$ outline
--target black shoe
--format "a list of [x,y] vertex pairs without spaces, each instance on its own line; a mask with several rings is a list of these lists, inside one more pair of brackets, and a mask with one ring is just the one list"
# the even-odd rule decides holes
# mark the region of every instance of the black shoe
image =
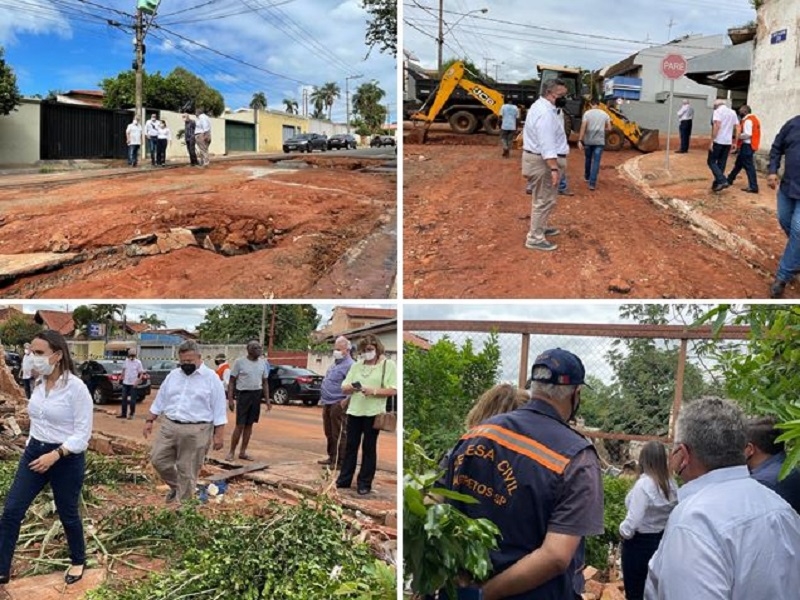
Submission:
[[349,483],[345,484],[338,481],[336,483],[336,488],[341,489],[347,489],[351,487],[351,484]]
[[10,576],[8,575],[0,575],[0,585],[9,583],[10,579]]
[[326,460],[319,460],[318,459],[317,464],[322,465],[331,465],[332,463],[333,462],[329,459],[324,459]]
[[85,565],[72,565],[75,566],[81,566],[81,571],[79,575],[73,575],[69,574],[69,568],[66,572],[64,578],[66,584],[69,585],[73,584],[81,580],[83,576],[85,569]]
[[787,282],[777,279],[771,284],[770,291],[770,298],[774,299],[779,298],[783,296]]
[[712,187],[712,191],[715,192],[719,192],[725,189],[731,185],[726,182],[724,183],[716,184]]
[[127,417],[127,415],[121,414],[117,415],[116,414],[116,418],[121,419],[126,419]]
[[748,193],[756,194],[760,193],[758,189],[745,188],[741,188],[741,190]]
[[372,488],[368,487],[359,486],[357,490],[358,495],[366,495],[370,493]]

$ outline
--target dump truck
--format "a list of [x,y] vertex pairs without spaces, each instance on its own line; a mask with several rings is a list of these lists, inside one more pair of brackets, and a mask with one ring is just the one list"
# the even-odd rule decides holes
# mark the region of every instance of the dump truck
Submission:
[[415,79],[415,96],[423,102],[420,108],[408,111],[407,116],[410,120],[424,124],[425,130],[434,122],[448,122],[454,132],[465,134],[475,133],[481,129],[490,134],[496,135],[500,132],[499,112],[502,105],[507,102],[518,105],[523,112],[538,98],[538,86],[512,84],[497,84],[489,85],[466,77],[467,71],[463,62],[459,61],[452,64],[443,74],[441,80]]
[[[539,64],[537,70],[541,82],[556,78],[562,79],[568,89],[567,102],[563,109],[565,128],[568,138],[571,133],[579,133],[584,112],[591,107],[589,97],[596,91],[591,89],[589,94],[584,94],[584,78],[587,72],[578,68],[562,66],[544,65]],[[610,104],[600,101],[597,107],[607,113],[611,121],[612,129],[606,135],[606,143],[605,148],[611,150],[620,150],[623,146],[626,139],[632,146],[643,152],[653,152],[659,148],[659,130],[642,128]]]

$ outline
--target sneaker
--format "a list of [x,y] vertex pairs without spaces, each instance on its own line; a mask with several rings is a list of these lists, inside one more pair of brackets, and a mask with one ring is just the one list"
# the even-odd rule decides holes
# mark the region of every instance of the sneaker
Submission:
[[568,188],[562,190],[558,190],[558,194],[560,195],[569,196],[573,196],[575,195],[573,191]]
[[741,190],[748,193],[756,194],[760,193],[758,189],[752,189],[747,187],[745,188],[741,188]]
[[787,282],[777,279],[771,284],[770,291],[770,298],[775,299],[780,298],[783,296]]
[[723,183],[717,184],[716,184],[712,187],[712,191],[715,192],[719,192],[725,189],[731,185],[726,182]]
[[556,250],[558,246],[546,240],[539,242],[533,242],[529,240],[526,240],[525,245],[526,248],[534,250],[551,251]]
[[543,235],[552,237],[560,234],[560,230],[556,228],[546,228]]
[[591,185],[587,188],[591,191],[595,191],[596,187]]

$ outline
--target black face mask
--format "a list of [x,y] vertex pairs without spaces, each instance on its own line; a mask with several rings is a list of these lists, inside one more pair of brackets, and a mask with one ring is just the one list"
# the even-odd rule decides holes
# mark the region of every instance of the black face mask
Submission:
[[555,107],[560,108],[561,108],[565,107],[567,102],[566,97],[560,97],[555,99],[555,104],[554,102]]
[[197,368],[197,366],[193,363],[181,363],[180,366],[181,369],[187,376],[192,374]]

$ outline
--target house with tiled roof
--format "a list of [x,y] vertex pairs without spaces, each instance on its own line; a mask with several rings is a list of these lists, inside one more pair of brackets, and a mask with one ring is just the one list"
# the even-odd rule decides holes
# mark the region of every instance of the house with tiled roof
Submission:
[[34,316],[34,321],[44,326],[45,328],[54,330],[60,333],[66,337],[71,337],[75,332],[75,324],[72,317],[72,313],[68,312],[48,310],[37,310]]
[[397,315],[397,311],[393,309],[358,307],[338,306],[333,308],[331,320],[321,331],[326,336],[335,336],[345,332],[359,329],[391,319],[396,319]]

